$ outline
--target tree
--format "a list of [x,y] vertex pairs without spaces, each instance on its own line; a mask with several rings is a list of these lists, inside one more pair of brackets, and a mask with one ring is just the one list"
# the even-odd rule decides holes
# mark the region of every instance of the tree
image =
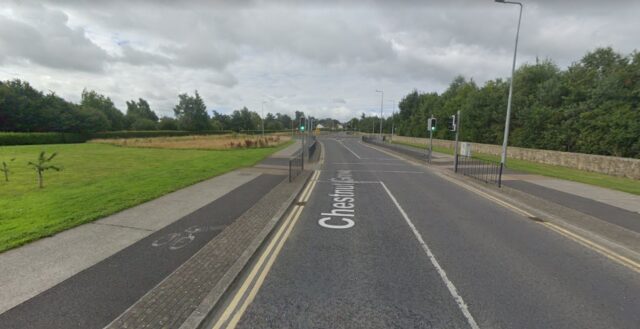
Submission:
[[39,188],[43,188],[43,173],[48,170],[52,170],[59,171],[62,169],[61,168],[53,165],[47,164],[52,161],[57,154],[58,153],[53,153],[48,157],[45,156],[45,152],[43,150],[39,155],[38,159],[35,163],[30,161],[28,164],[30,166],[37,172],[38,176]]
[[214,110],[212,113],[211,123],[213,131],[214,130],[232,130],[231,126],[231,117],[228,115],[220,113]]
[[136,126],[140,126],[142,121],[145,127],[149,127],[149,121],[157,123],[158,117],[155,112],[151,110],[149,105],[147,101],[141,98],[139,98],[138,102],[134,101],[134,100],[126,102],[127,106],[127,112],[125,116],[126,126],[131,129],[138,130],[138,128],[133,127],[136,121],[140,121]]
[[124,115],[121,111],[116,108],[111,99],[92,90],[88,92],[86,89],[82,91],[81,106],[86,109],[90,108],[102,112],[107,118],[109,122],[108,130],[122,130],[125,124]]
[[245,107],[240,110],[236,110],[232,113],[231,118],[231,129],[235,131],[257,130],[260,124],[260,118],[258,114],[254,112],[250,111]]
[[168,117],[164,117],[160,118],[160,120],[158,124],[158,129],[161,130],[178,130],[178,123],[176,119]]
[[209,121],[209,116],[206,110],[206,107],[203,100],[199,95],[197,91],[195,91],[195,96],[189,96],[187,93],[179,95],[179,104],[175,106],[174,111],[178,124],[179,129],[191,131],[202,131],[211,129]]

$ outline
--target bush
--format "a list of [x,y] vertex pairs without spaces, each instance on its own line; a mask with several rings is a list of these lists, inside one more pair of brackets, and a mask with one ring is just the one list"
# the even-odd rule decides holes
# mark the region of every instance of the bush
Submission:
[[6,146],[13,145],[24,145],[47,144],[83,143],[89,138],[85,134],[70,133],[48,132],[43,133],[11,132],[0,132],[0,145]]

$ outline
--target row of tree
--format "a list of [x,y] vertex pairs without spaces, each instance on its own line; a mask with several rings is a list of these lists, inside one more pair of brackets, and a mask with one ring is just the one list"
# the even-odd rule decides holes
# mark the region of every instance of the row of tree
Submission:
[[[514,89],[509,144],[522,147],[640,158],[640,53],[635,52],[627,56],[618,53],[609,48],[600,48],[587,54],[564,70],[548,60],[520,66],[514,76]],[[393,124],[396,128],[396,133],[408,136],[427,137],[427,119],[433,115],[439,120],[435,138],[453,139],[453,134],[446,129],[446,119],[457,111],[461,110],[461,139],[472,142],[502,144],[509,85],[509,80],[496,79],[479,86],[471,79],[457,77],[443,93],[420,93],[414,91],[403,98],[399,105],[400,110],[393,117],[385,119],[383,131],[390,132]],[[363,117],[350,120],[349,126],[365,132],[378,131],[378,117]]]
[[[126,114],[119,110],[110,98],[93,91],[83,90],[79,104],[69,102],[53,93],[46,94],[33,88],[29,83],[19,80],[0,82],[0,131],[25,132],[70,132],[87,133],[103,131],[138,130],[180,130],[195,131],[222,130],[245,131],[262,129],[262,122],[258,113],[249,110],[245,107],[234,111],[229,115],[213,111],[210,116],[204,102],[196,90],[195,95],[180,94],[177,105],[173,108],[175,118],[165,116],[160,118],[150,107],[149,103],[142,98],[126,102]],[[264,121],[264,130],[290,130],[303,114],[296,111],[294,119],[285,114],[267,114]]]

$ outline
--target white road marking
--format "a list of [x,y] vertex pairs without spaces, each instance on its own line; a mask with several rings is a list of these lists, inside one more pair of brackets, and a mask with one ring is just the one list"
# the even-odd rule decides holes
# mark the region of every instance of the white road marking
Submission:
[[359,159],[363,159],[361,157],[348,147],[341,141],[338,141],[338,143],[339,143],[349,151],[355,156]]
[[[423,174],[426,172],[420,171],[415,171],[389,170],[351,170],[349,171],[356,172],[368,172],[387,173],[400,173],[419,174]],[[331,172],[334,170],[329,170],[325,169],[321,171],[327,172]]]
[[348,163],[350,162],[345,162],[339,163],[341,162],[338,162],[334,163],[329,163],[329,165],[377,165],[396,166],[406,166],[406,164],[402,163],[388,163],[368,162],[354,162]]
[[479,329],[478,325],[471,314],[466,304],[463,299],[459,294],[454,284],[449,280],[445,271],[440,265],[419,232],[397,200],[386,186],[381,180],[380,183],[396,206],[411,229],[422,248],[434,266],[447,287],[452,296],[465,317],[471,328],[475,329]]

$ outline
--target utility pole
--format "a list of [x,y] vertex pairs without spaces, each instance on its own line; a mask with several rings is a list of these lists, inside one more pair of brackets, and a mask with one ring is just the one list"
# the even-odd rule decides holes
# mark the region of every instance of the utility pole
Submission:
[[393,107],[392,108],[392,124],[391,135],[391,139],[392,141],[394,136],[395,130],[395,116],[396,104],[395,106],[393,99],[391,102]]
[[264,107],[265,101],[262,101],[262,107],[261,116],[262,114],[261,120],[262,132],[262,136],[264,139]]
[[383,116],[383,109],[384,95],[384,91],[382,90],[376,90],[376,92],[380,92],[381,93],[381,97],[380,116],[380,124],[379,137],[382,142],[382,134]]
[[457,113],[455,120],[456,120],[455,127],[455,133],[456,131],[455,140],[454,161],[454,172],[456,172],[457,174],[458,168],[458,145],[459,141],[460,121],[460,110],[458,110]]

